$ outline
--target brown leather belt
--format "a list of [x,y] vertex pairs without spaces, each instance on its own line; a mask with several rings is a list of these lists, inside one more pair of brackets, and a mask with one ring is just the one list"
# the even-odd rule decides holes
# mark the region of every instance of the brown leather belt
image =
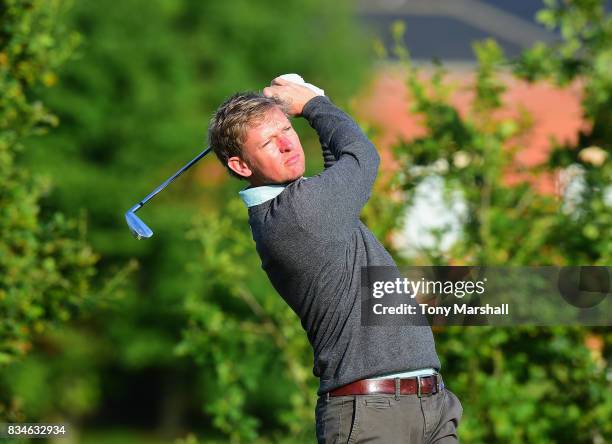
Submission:
[[375,380],[369,379],[359,380],[331,391],[328,396],[345,396],[356,395],[379,394],[397,394],[396,390],[399,388],[399,395],[408,395],[417,394],[420,398],[424,395],[430,396],[441,391],[444,387],[441,377],[437,374],[434,375],[413,377],[404,379],[396,378]]

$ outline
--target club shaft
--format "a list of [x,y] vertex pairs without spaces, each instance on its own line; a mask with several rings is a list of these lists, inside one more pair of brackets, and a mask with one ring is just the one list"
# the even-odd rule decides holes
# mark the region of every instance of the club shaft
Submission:
[[136,205],[129,210],[135,212],[173,181],[185,171],[191,167],[203,157],[209,153],[213,148],[208,147],[187,164],[179,170],[171,177],[159,186]]

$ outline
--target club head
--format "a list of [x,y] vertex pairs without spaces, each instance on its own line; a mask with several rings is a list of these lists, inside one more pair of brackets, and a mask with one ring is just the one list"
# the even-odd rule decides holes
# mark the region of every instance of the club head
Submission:
[[137,239],[148,238],[152,237],[153,233],[151,229],[132,211],[128,211],[125,215],[127,223],[132,233]]

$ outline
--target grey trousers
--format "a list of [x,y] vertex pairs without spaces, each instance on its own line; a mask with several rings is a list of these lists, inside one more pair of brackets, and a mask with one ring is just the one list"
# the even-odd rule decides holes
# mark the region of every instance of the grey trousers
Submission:
[[376,443],[385,444],[406,443],[443,444],[458,443],[457,428],[462,416],[463,408],[457,396],[445,387],[438,393],[420,398],[416,395],[401,395],[398,400],[394,394],[357,395],[332,397],[320,396],[316,408],[316,429],[318,444],[343,443]]

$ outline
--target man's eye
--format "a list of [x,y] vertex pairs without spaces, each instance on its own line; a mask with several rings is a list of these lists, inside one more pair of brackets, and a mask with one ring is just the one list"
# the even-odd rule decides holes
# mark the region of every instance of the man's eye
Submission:
[[283,129],[286,131],[290,130],[293,128],[290,126]]

